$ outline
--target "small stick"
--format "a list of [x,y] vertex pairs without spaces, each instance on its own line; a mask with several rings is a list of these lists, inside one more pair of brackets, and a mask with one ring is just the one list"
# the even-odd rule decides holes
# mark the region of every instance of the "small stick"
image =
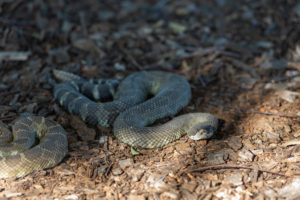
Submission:
[[34,26],[34,22],[30,21],[23,21],[10,19],[0,18],[0,23],[3,23],[4,25],[13,26]]
[[9,111],[15,111],[16,109],[10,106],[2,105],[0,103],[0,112]]
[[29,51],[0,51],[0,61],[4,60],[13,61],[24,61],[28,59],[28,58],[31,54],[31,52]]
[[289,68],[295,69],[299,71],[300,69],[300,62],[297,62],[287,61],[287,64]]
[[223,164],[219,165],[215,165],[202,167],[195,169],[193,169],[186,172],[199,172],[209,170],[227,169],[243,169],[256,170],[262,172],[269,173],[275,175],[287,177],[291,177],[290,176],[283,174],[275,172],[270,171],[268,170],[260,169],[252,167],[247,166],[233,165],[226,165]]
[[0,96],[7,96],[13,94],[15,94],[21,91],[17,90],[16,90],[14,91],[0,92]]
[[127,57],[135,67],[136,67],[140,70],[142,70],[143,69],[141,65],[137,62],[133,56],[126,51],[123,47],[119,46],[120,51],[127,56]]
[[7,121],[9,121],[15,118],[17,116],[15,115],[6,115],[8,116],[4,116],[0,117],[0,120]]
[[221,104],[214,102],[210,102],[208,103],[215,106],[219,106],[224,108],[237,110],[243,112],[255,114],[269,115],[282,117],[291,118],[300,118],[300,116],[294,115],[289,115],[277,113],[263,112],[252,110],[247,110],[247,109],[234,106],[227,105],[223,104]]

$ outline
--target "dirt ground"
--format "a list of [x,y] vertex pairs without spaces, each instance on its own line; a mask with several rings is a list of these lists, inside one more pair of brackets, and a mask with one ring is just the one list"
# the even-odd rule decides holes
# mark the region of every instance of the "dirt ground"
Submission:
[[[0,8],[0,119],[7,124],[15,119],[22,113],[27,112],[47,117],[60,123],[68,133],[69,153],[60,164],[53,168],[33,173],[23,178],[0,179],[0,199],[128,199],[132,200],[157,199],[300,199],[300,101],[299,97],[300,87],[300,4],[295,1],[263,0],[243,1],[225,0],[203,1],[199,0],[175,1],[163,0],[157,1],[135,0],[71,1],[53,0],[49,1],[29,0],[1,0]],[[192,141],[186,136],[164,147],[150,150],[139,150],[141,154],[133,155],[128,145],[119,142],[113,135],[111,129],[89,126],[82,122],[79,117],[68,114],[54,99],[52,89],[55,80],[52,74],[52,69],[60,69],[89,78],[112,78],[120,80],[135,71],[148,70],[160,70],[173,72],[185,76],[192,87],[192,101],[180,114],[192,112],[208,112],[217,116],[222,122],[216,136],[206,141]],[[169,120],[165,118],[158,123]]]

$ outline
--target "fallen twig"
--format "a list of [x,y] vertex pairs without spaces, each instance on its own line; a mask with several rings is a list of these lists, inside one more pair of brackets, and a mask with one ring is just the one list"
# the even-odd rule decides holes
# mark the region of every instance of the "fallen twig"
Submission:
[[216,165],[200,167],[201,168],[193,169],[186,172],[190,173],[195,172],[199,172],[209,170],[227,169],[245,169],[254,170],[262,172],[269,173],[275,175],[287,177],[291,177],[290,176],[283,174],[266,170],[253,167],[246,166],[234,165],[220,164],[222,165]]
[[123,48],[120,46],[119,47],[120,51],[124,54],[125,54],[132,64],[140,70],[142,70],[143,69],[141,65],[136,61],[134,57]]
[[238,111],[247,113],[256,114],[269,115],[282,117],[291,118],[300,118],[300,116],[294,115],[289,115],[277,113],[265,112],[258,111],[254,110],[247,110],[247,109],[235,106],[225,105],[226,104],[221,104],[214,102],[210,102],[208,103],[215,106],[219,106],[224,108],[238,110]]
[[237,59],[231,58],[225,58],[228,60],[235,66],[241,69],[250,72],[248,73],[252,73],[250,74],[255,77],[259,77],[259,76],[254,68],[245,63],[242,62]]
[[299,71],[300,69],[300,62],[287,61],[287,65],[288,67]]
[[4,25],[11,26],[34,26],[34,22],[30,21],[17,20],[11,19],[0,18],[0,23],[3,23]]
[[0,106],[0,112],[11,111],[15,111],[16,109],[11,106],[1,105]]
[[31,52],[30,51],[22,52],[2,51],[4,52],[0,52],[0,61],[4,60],[17,61],[24,61],[28,59],[28,58],[31,54]]
[[0,120],[5,121],[9,121],[13,120],[16,116],[17,115],[5,115],[7,116],[3,116],[1,117],[0,115]]
[[284,147],[285,147],[293,145],[299,145],[300,144],[300,140],[298,139],[293,139],[295,140],[291,140],[286,142],[281,145]]
[[15,91],[0,92],[0,96],[6,96],[18,93],[19,92],[21,91],[18,90],[13,90]]

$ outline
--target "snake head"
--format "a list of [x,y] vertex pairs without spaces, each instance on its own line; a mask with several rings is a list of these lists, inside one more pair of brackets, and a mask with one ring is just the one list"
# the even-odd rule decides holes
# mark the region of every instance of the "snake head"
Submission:
[[200,123],[193,126],[189,129],[187,133],[188,137],[194,140],[200,140],[207,139],[213,136],[216,131],[214,127],[210,125]]

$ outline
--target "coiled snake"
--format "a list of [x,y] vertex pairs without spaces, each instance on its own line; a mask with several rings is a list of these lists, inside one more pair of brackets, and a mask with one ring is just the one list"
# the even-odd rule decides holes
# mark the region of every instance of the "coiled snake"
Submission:
[[[19,117],[13,124],[12,129],[13,136],[5,124],[0,123],[0,178],[17,177],[22,177],[34,171],[52,167],[58,164],[63,159],[67,152],[68,148],[66,132],[64,130],[58,123],[39,116],[28,116],[24,117]],[[39,144],[35,146],[36,138],[39,139]]]
[[[54,70],[54,76],[58,79],[66,82],[54,85],[54,96],[62,106],[71,113],[79,115],[86,122],[93,125],[97,124],[103,126],[113,126],[114,135],[121,141],[134,147],[151,148],[160,147],[169,143],[179,138],[186,133],[192,139],[206,139],[212,136],[216,130],[218,125],[218,119],[209,113],[192,113],[179,116],[164,124],[156,126],[148,127],[157,120],[169,116],[173,116],[189,103],[191,96],[191,90],[189,85],[185,78],[176,74],[158,71],[144,72],[139,72],[131,74],[118,85],[118,82],[113,80],[96,80],[88,81],[76,75],[66,72],[58,70]],[[52,167],[61,161],[67,152],[67,143],[66,134],[63,128],[58,124],[42,117],[34,116],[18,118],[12,127],[14,140],[13,142],[8,142],[12,139],[7,139],[6,133],[11,133],[3,124],[0,124],[0,141],[4,138],[3,144],[0,143],[0,178],[13,177],[20,177],[37,170]],[[98,103],[90,99],[102,100],[108,98],[113,95],[113,101],[110,102]],[[34,146],[36,136],[40,140],[40,144]]]
[[[94,85],[95,80],[90,82],[87,81],[82,78],[63,71],[55,70],[54,74],[57,79],[69,81],[58,84],[54,87],[54,95],[61,105],[71,113],[79,115],[86,122],[90,124],[97,124],[103,126],[113,126],[114,135],[121,141],[134,147],[151,148],[160,147],[169,143],[179,138],[187,132],[190,138],[197,140],[211,137],[216,130],[218,125],[218,119],[209,113],[194,113],[182,115],[177,117],[165,124],[152,127],[147,127],[157,120],[165,117],[174,115],[190,102],[191,94],[191,90],[188,82],[184,77],[171,73],[159,71],[149,71],[137,72],[130,75],[123,80],[118,87],[116,93],[114,91],[118,84],[112,80],[100,80],[100,85]],[[83,95],[83,94],[98,99],[105,99],[111,94],[115,100],[110,102],[98,103]],[[153,98],[147,99],[150,95]]]

